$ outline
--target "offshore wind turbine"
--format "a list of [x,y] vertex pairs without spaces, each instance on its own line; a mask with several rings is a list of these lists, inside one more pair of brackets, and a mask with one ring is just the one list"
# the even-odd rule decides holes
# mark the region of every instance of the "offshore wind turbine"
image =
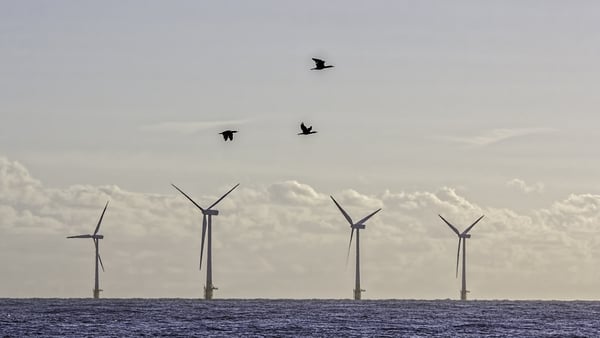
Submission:
[[203,208],[174,184],[170,184],[190,201],[203,213],[202,224],[202,235],[199,270],[201,270],[203,256],[205,236],[208,235],[207,244],[207,272],[206,283],[204,289],[204,297],[207,301],[213,298],[213,291],[218,289],[212,284],[212,216],[217,216],[220,211],[212,209],[214,207],[230,193],[239,186],[239,183],[222,196],[215,202],[207,208]]
[[354,300],[361,300],[361,293],[365,291],[364,289],[361,289],[360,282],[360,238],[360,229],[365,229],[365,222],[382,209],[380,208],[367,216],[355,223],[353,222],[351,218],[348,214],[331,195],[330,197],[351,226],[351,233],[347,257],[348,258],[353,237],[354,232],[356,229],[356,264],[355,279]]
[[101,267],[104,272],[104,268],[99,252],[99,240],[105,237],[102,235],[98,234],[99,229],[108,205],[108,200],[101,215],[93,234],[88,234],[72,236],[66,237],[70,239],[73,238],[91,238],[95,246],[95,282],[93,292],[93,298],[98,299],[101,291],[104,291],[99,288],[99,274],[98,263]]
[[457,257],[456,270],[456,278],[458,278],[458,271],[460,254],[461,242],[462,241],[463,252],[462,255],[462,286],[460,294],[460,300],[467,300],[467,293],[470,292],[466,290],[466,240],[472,236],[468,232],[485,216],[483,215],[480,217],[464,231],[460,233],[457,228],[450,223],[440,215],[438,215],[457,235],[459,240],[458,243]]

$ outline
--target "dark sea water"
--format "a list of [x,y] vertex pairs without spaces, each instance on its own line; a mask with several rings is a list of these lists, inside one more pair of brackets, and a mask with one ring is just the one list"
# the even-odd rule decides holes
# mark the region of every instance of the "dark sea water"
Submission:
[[357,302],[348,300],[215,300],[211,301],[180,299],[0,299],[0,336],[5,337],[139,337],[173,336],[178,337],[483,337],[600,337],[600,302],[474,301],[463,302],[455,301],[367,300]]

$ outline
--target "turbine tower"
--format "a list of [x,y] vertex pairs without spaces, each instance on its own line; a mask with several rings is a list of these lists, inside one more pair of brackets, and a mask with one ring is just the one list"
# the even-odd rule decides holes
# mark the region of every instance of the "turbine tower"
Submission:
[[461,241],[463,242],[462,246],[463,250],[462,257],[462,286],[460,294],[460,300],[467,300],[467,293],[470,292],[466,290],[466,240],[472,236],[468,232],[485,216],[483,215],[480,217],[464,231],[460,233],[457,228],[450,223],[440,215],[438,215],[457,235],[459,240],[458,243],[457,257],[456,270],[456,278],[458,278],[458,273],[459,261],[460,255]]
[[212,284],[212,216],[216,216],[219,214],[218,210],[211,209],[214,207],[230,193],[239,186],[239,182],[230,190],[222,196],[215,202],[207,208],[204,209],[174,184],[170,184],[190,201],[203,213],[202,224],[202,235],[199,270],[201,270],[203,255],[205,236],[208,235],[207,244],[207,271],[206,284],[204,288],[204,298],[210,301],[213,297],[213,291],[218,289]]
[[98,234],[99,229],[108,205],[108,200],[101,215],[97,225],[92,235],[89,234],[72,236],[66,237],[70,239],[73,238],[90,238],[93,240],[95,247],[95,282],[93,292],[93,298],[98,299],[101,291],[104,291],[99,288],[99,274],[98,263],[101,267],[104,272],[104,268],[99,252],[99,240],[104,238],[104,236]]
[[377,210],[355,223],[353,222],[351,218],[348,214],[339,204],[332,196],[330,196],[333,201],[350,225],[351,227],[351,233],[347,256],[347,260],[348,259],[355,229],[356,231],[356,264],[355,279],[354,300],[361,300],[361,293],[366,290],[361,289],[360,282],[360,238],[360,229],[365,229],[365,222],[381,210],[381,208]]

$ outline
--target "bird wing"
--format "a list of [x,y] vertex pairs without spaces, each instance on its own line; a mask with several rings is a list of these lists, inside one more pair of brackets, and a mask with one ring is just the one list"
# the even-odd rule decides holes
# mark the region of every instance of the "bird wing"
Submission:
[[311,59],[315,62],[317,68],[318,67],[323,67],[325,63],[325,61],[320,59],[314,58]]
[[228,136],[226,132],[221,132],[220,134],[222,135],[225,141],[227,141],[228,137]]
[[302,132],[305,133],[307,133],[311,130],[309,129],[305,126],[303,122],[302,122],[300,127],[301,127]]

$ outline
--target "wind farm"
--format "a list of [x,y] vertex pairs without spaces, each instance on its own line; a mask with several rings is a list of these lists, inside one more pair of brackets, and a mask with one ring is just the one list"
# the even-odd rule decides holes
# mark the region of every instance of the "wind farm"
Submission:
[[93,296],[94,300],[100,298],[100,292],[104,290],[101,290],[99,284],[99,263],[104,272],[104,268],[99,251],[99,240],[103,239],[105,235],[98,234],[104,215],[108,206],[109,202],[107,201],[93,234],[88,234],[69,236],[66,238],[71,239],[77,238],[80,239],[92,239],[95,247],[95,267]]
[[0,6],[0,337],[585,337],[600,337],[600,150],[598,82],[600,78],[600,2],[596,1],[142,1],[5,1]]
[[[389,2],[363,5],[340,3],[277,4],[274,0],[231,7],[219,2],[160,3],[144,6],[137,0],[122,6],[80,5],[62,0],[40,8],[15,1],[0,3],[4,86],[0,92],[0,237],[1,297],[195,298],[208,299],[250,298],[417,299],[490,300],[494,299],[591,300],[598,299],[600,189],[596,184],[600,158],[592,145],[599,142],[596,87],[600,49],[592,34],[600,29],[599,4],[541,6],[516,3],[472,4],[454,2],[447,4]],[[380,208],[384,209],[362,223],[356,221]]]
[[212,217],[219,215],[219,211],[213,208],[235,189],[239,186],[239,182],[207,208],[203,208],[184,192],[174,184],[170,184],[183,195],[201,211],[202,215],[202,233],[200,255],[199,266],[199,270],[201,270],[204,250],[205,237],[207,237],[207,243],[206,282],[204,288],[204,299],[209,300],[213,299],[213,292],[218,289],[213,285],[212,272]]

